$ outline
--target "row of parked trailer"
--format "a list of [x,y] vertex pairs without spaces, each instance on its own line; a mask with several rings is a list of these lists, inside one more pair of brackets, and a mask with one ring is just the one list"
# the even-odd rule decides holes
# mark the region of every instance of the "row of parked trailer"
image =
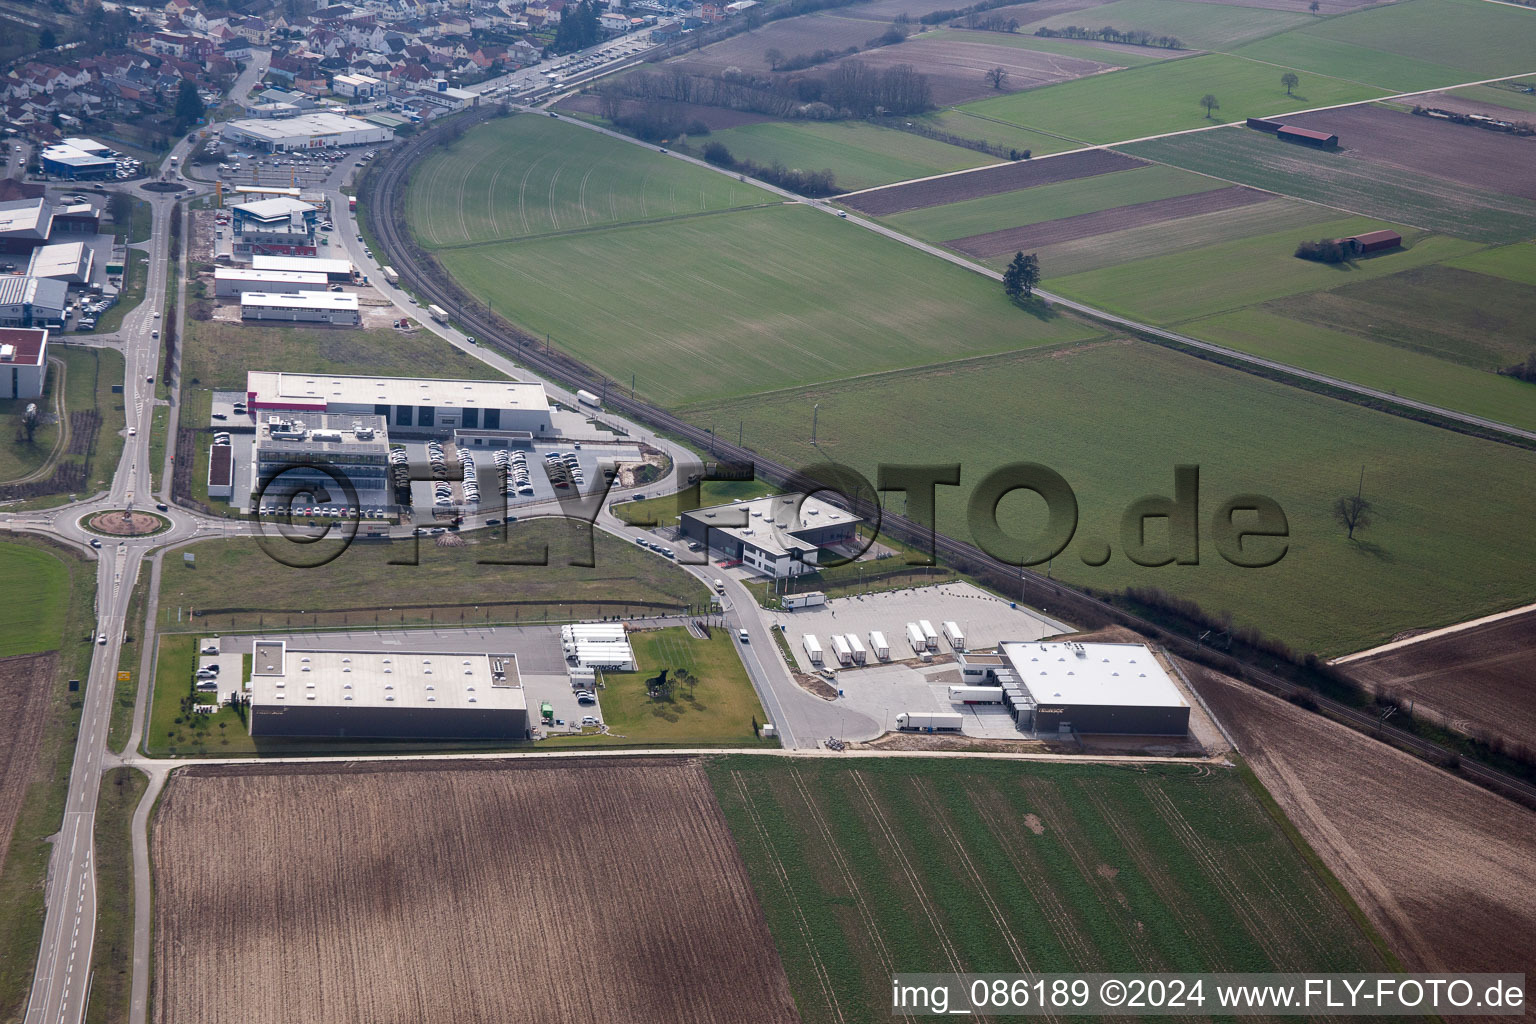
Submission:
[[[868,634],[869,644],[867,648],[857,633],[835,634],[828,639],[832,650],[839,664],[843,666],[867,664],[872,652],[876,661],[884,662],[890,660],[890,648],[883,634],[878,631],[872,631]],[[825,652],[815,634],[803,634],[802,644],[812,665],[825,665]]]
[[[928,619],[906,623],[907,638],[914,653],[920,655],[924,652],[936,653],[939,649],[939,634]],[[959,625],[953,620],[943,622],[943,636],[955,652],[962,653],[966,650],[966,639]]]

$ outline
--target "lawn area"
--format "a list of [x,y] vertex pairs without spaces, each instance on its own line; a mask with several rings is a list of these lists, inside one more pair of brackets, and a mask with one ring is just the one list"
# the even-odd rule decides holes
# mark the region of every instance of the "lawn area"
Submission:
[[1331,74],[1397,92],[1433,89],[1467,80],[1471,77],[1465,71],[1431,60],[1418,60],[1368,45],[1358,45],[1329,38],[1303,30],[1263,39],[1234,51],[1234,55],[1283,64],[1296,69],[1300,75]]
[[0,624],[0,657],[37,653],[57,649],[61,644],[64,624],[69,608],[69,570],[50,549],[27,544],[0,542],[0,577],[19,586],[25,580],[26,600],[19,602]]
[[134,768],[114,768],[103,771],[95,822],[95,863],[97,891],[96,933],[92,956],[92,991],[84,1024],[117,1024],[128,1021],[133,953],[134,896],[132,850],[130,829],[132,816],[148,785],[148,777]]
[[[1022,126],[1094,143],[1109,143],[1201,127],[1225,121],[1372,98],[1384,94],[1384,90],[1323,76],[1308,76],[1291,97],[1279,80],[1286,68],[1223,54],[1209,54],[1119,71],[978,101],[959,109]],[[1221,105],[1211,121],[1198,101],[1207,93],[1216,95]],[[1189,4],[1208,12],[1211,5]],[[1249,9],[1218,8],[1221,12]],[[1095,23],[1102,17],[1097,9]]]
[[659,219],[776,201],[775,196],[726,176],[556,119],[529,114],[494,120],[473,130],[414,169],[406,203],[406,215],[420,243],[430,248],[480,243],[641,220]]
[[1496,248],[1492,248],[1448,261],[1446,265],[1499,277],[1509,281],[1536,286],[1536,243],[1526,242]]
[[1056,765],[949,760],[831,760],[722,756],[706,767],[784,964],[801,1020],[808,1024],[877,1018],[874,1012],[846,1016],[848,1008],[889,1007],[894,972],[1267,971],[1368,971],[1389,969],[1358,909],[1264,804],[1244,767]]
[[1504,243],[1536,237],[1536,202],[1474,187],[1360,157],[1352,152],[1331,152],[1284,143],[1269,135],[1236,126],[1214,131],[1137,143],[1122,147],[1126,153],[1370,217],[1412,225],[1486,243]]
[[741,212],[441,254],[445,266],[474,294],[498,294],[498,312],[620,381],[636,377],[638,392],[665,406],[726,393],[745,394],[854,374],[1063,342],[1098,334],[1098,329],[1065,316],[1041,320],[1013,306],[993,282],[803,206]]
[[745,500],[777,493],[778,489],[761,480],[744,481],[712,481],[702,482],[689,489],[654,498],[613,503],[611,507],[615,515],[626,523],[642,526],[669,526],[675,524],[681,511],[703,508],[738,500]]
[[[753,722],[759,726],[768,721],[742,663],[729,629],[716,628],[708,640],[693,638],[682,626],[630,634],[639,669],[632,673],[606,672],[599,698],[609,735],[546,739],[540,746],[778,746],[777,740],[759,738],[754,731]],[[668,669],[669,693],[664,698],[650,698],[648,683]],[[673,681],[680,669],[689,675],[683,682]]]
[[37,399],[0,399],[0,481],[16,480],[36,472],[50,457],[58,443],[59,429],[58,422],[41,422],[36,425],[30,442],[26,440],[21,425],[23,416],[28,405],[36,403],[40,414],[50,417],[53,412],[59,373],[57,366],[50,365],[46,372],[43,395]]
[[123,286],[117,302],[98,319],[96,331],[88,333],[104,334],[116,331],[120,328],[123,317],[143,301],[148,277],[148,254],[139,250],[130,249],[124,265]]
[[904,233],[936,242],[1041,222],[1223,187],[1223,183],[1178,169],[1159,165],[1145,165],[1131,169],[1033,187],[1012,192],[894,214],[882,220]]
[[1038,26],[1057,28],[1071,25],[1112,26],[1118,29],[1147,31],[1156,36],[1174,36],[1188,49],[1225,50],[1250,40],[1285,31],[1308,22],[1313,16],[1304,13],[1243,6],[1220,5],[1213,8],[1210,4],[1180,0],[1117,0],[1086,10],[1073,10],[1031,24],[1031,30]]
[[857,121],[823,122],[800,121],[758,123],[715,132],[697,143],[717,142],[725,145],[734,157],[765,166],[775,163],[802,170],[831,169],[840,191],[854,190],[1000,162],[994,157],[896,129],[884,128]]
[[[65,407],[70,411],[95,410],[101,414],[100,426],[88,453],[64,454],[60,464],[82,464],[85,468],[84,494],[109,486],[111,475],[116,472],[125,439],[122,432],[125,428],[124,395],[112,393],[112,386],[124,384],[124,364],[122,354],[114,350],[60,345],[55,351],[67,363]],[[79,443],[72,438],[71,448]]]
[[1081,148],[1081,143],[1034,131],[988,117],[984,117],[956,108],[949,108],[921,116],[921,120],[935,129],[958,137],[1029,152],[1036,157]]
[[[972,487],[993,468],[1021,459],[1043,463],[1065,476],[1078,497],[1078,539],[1052,565],[1055,577],[1108,590],[1158,585],[1303,649],[1334,655],[1371,646],[1404,629],[1445,625],[1532,601],[1528,567],[1536,557],[1536,534],[1529,530],[1530,481],[1536,478],[1536,453],[1472,438],[1298,390],[1151,345],[1125,341],[1083,345],[1075,350],[1020,353],[952,368],[940,377],[924,371],[888,374],[684,409],[696,424],[741,418],[756,450],[790,465],[825,459],[845,463],[872,478],[880,462],[909,463],[927,451],[927,460],[962,463],[962,485],[937,489],[941,530],[969,539],[966,504]],[[1138,567],[1125,558],[1119,518],[1142,495],[1171,493],[1175,464],[1201,466],[1202,524],[1228,496],[1258,492],[1278,501],[1289,520],[1288,551],[1279,563],[1264,569],[1240,569],[1219,556],[1207,531],[1199,566]],[[1377,521],[1351,544],[1330,516],[1333,500],[1353,491],[1365,465],[1365,494],[1377,507]],[[1037,504],[1015,495],[999,507],[1000,525],[1019,537],[1038,537],[1042,528]],[[1099,569],[1082,564],[1077,544],[1096,539],[1110,543],[1114,556]],[[811,450],[803,424],[819,402],[819,448]]]
[[[388,542],[357,542],[332,561],[314,568],[296,568],[277,562],[260,544],[292,560],[318,561],[321,552],[333,554],[337,547],[327,540],[305,547],[272,539],[211,540],[186,549],[196,555],[195,567],[169,558],[161,580],[157,628],[161,631],[281,628],[316,625],[351,626],[566,620],[708,607],[709,597],[702,583],[654,555],[576,521],[549,518],[514,523],[503,543],[494,529],[464,534],[464,546],[437,546],[424,537],[418,552],[411,538]],[[543,559],[547,548],[548,565],[493,564]],[[593,568],[570,564],[573,560],[592,561]]]
[[404,332],[390,329],[276,327],[223,321],[188,321],[183,346],[183,376],[188,388],[245,389],[247,369],[279,369],[285,372],[477,379],[503,379],[502,373],[458,350],[428,330]]

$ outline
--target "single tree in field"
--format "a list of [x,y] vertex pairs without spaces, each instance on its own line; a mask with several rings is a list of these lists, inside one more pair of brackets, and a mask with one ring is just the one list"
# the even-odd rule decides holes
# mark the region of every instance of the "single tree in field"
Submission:
[[39,421],[39,413],[36,403],[29,403],[24,412],[22,423],[27,443],[32,443],[35,431]]
[[1299,85],[1299,77],[1293,72],[1286,72],[1281,77],[1281,84],[1286,88],[1288,96],[1292,94],[1293,89]]
[[1309,7],[1309,11],[1314,14],[1318,14],[1320,10],[1320,4],[1319,0],[1311,0]]
[[1355,530],[1371,525],[1373,506],[1368,500],[1359,494],[1353,496],[1346,496],[1336,499],[1333,508],[1333,517],[1347,532],[1347,539],[1352,540]]
[[1018,301],[1031,298],[1033,289],[1039,284],[1040,275],[1038,256],[1033,253],[1027,256],[1021,252],[1017,252],[1005,271],[1003,278],[1004,289],[1009,298]]
[[984,74],[985,79],[990,83],[995,90],[999,90],[1007,83],[1009,76],[1009,72],[1001,66],[997,66],[987,70]]
[[771,70],[777,70],[780,65],[784,62],[784,54],[778,48],[770,48],[765,51],[764,57]]
[[1217,97],[1213,94],[1207,93],[1200,100],[1200,105],[1205,109],[1207,119],[1211,119],[1212,113],[1215,109],[1219,109],[1220,105]]

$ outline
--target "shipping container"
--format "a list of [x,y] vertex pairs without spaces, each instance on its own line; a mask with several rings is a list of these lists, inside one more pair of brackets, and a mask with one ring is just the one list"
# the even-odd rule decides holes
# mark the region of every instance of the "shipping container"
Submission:
[[870,648],[878,661],[886,661],[890,659],[890,649],[883,633],[879,631],[871,631],[869,634]]
[[958,686],[953,685],[948,688],[948,698],[951,703],[968,704],[1001,704],[1003,700],[1003,691],[1001,687]]
[[823,651],[816,637],[811,634],[804,634],[802,640],[803,646],[811,664],[820,666],[823,662]]
[[902,712],[895,717],[897,730],[906,731],[934,732],[943,731],[958,731],[962,728],[963,715],[955,712]]

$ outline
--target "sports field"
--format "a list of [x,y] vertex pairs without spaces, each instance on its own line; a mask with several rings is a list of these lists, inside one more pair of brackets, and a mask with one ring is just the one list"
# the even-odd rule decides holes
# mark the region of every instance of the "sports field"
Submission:
[[58,649],[64,640],[62,633],[69,600],[69,571],[56,556],[41,548],[28,545],[0,542],[0,579],[10,581],[14,596],[25,598],[12,603],[12,610],[0,625],[0,657],[37,653]]
[[706,768],[783,961],[801,1019],[809,1024],[880,1019],[890,1014],[892,973],[963,972],[1381,970],[1384,962],[1335,889],[1298,850],[1237,769],[1202,765],[1117,767],[897,760],[828,761],[735,756],[712,760]]
[[[1221,54],[1204,55],[1139,67],[971,103],[961,109],[1028,128],[1038,129],[1093,143],[1111,143],[1292,110],[1368,99],[1385,94],[1385,90],[1317,74],[1306,74],[1292,97],[1279,81],[1287,67]],[[1221,105],[1210,120],[1199,101],[1207,93],[1215,95]]]
[[1247,41],[1287,30],[1306,23],[1312,16],[1307,14],[1256,7],[1209,4],[1184,0],[1116,0],[1086,10],[1072,11],[1047,18],[1039,24],[1053,29],[1075,24],[1095,28],[1110,26],[1123,30],[1142,30],[1179,39],[1185,49],[1226,50]]
[[663,219],[775,201],[776,197],[730,178],[553,118],[528,114],[491,121],[425,161],[414,171],[407,199],[407,218],[422,246],[438,248],[582,229],[631,221]]
[[1069,341],[1098,334],[1096,329],[1063,315],[1043,320],[1015,308],[993,282],[809,208],[795,206],[734,213],[442,253],[443,264],[475,294],[498,295],[496,310],[615,378],[665,406],[725,395],[745,395],[817,381]]
[[873,126],[862,122],[799,122],[767,122],[719,131],[696,142],[717,142],[726,146],[734,157],[764,166],[778,163],[795,170],[832,170],[839,190],[858,189],[998,162],[991,156],[898,130]]
[[1512,242],[1536,237],[1536,202],[1370,159],[1349,151],[1324,151],[1282,142],[1273,136],[1237,125],[1212,131],[1140,142],[1122,147],[1126,153],[1370,217],[1442,232],[1486,243]]
[[[695,423],[743,421],[747,444],[788,465],[831,459],[872,475],[880,462],[962,463],[961,487],[938,489],[941,530],[970,538],[965,503],[973,485],[996,466],[1022,459],[1044,463],[1064,475],[1076,492],[1080,519],[1076,540],[1051,566],[1055,577],[1096,587],[1161,586],[1306,649],[1334,655],[1361,649],[1405,629],[1447,624],[1531,601],[1528,567],[1536,557],[1536,536],[1527,527],[1536,453],[1483,441],[1297,390],[1150,345],[1125,341],[1010,355],[933,372],[894,373],[739,400],[702,403],[683,411]],[[1122,556],[1119,516],[1140,495],[1170,494],[1176,464],[1201,466],[1201,523],[1230,495],[1257,492],[1278,500],[1289,520],[1290,538],[1286,557],[1268,569],[1240,569],[1221,558],[1204,532],[1200,566],[1142,568]],[[1330,515],[1333,500],[1353,491],[1365,465],[1365,495],[1378,506],[1377,521],[1350,543]],[[1020,536],[1036,536],[1042,527],[1034,506],[1020,496],[1004,501],[999,521]],[[1082,564],[1079,547],[1096,538],[1113,546],[1113,557],[1099,569]],[[805,424],[819,402],[818,448],[810,448]]]

